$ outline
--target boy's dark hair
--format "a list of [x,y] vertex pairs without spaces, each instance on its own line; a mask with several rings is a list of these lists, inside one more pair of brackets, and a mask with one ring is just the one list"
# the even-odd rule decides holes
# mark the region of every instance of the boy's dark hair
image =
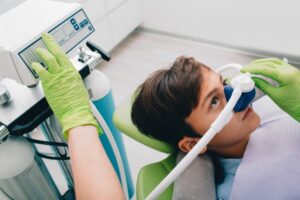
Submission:
[[203,68],[210,69],[205,65],[197,61],[192,57],[179,56],[169,69],[162,69],[155,72],[142,84],[138,88],[134,97],[134,101],[132,106],[131,117],[133,122],[142,133],[153,136],[155,138],[172,144],[176,146],[183,136],[195,137],[199,137],[199,136],[190,125],[185,122],[186,117],[188,117],[192,111],[198,104],[200,87],[203,79],[201,70]]

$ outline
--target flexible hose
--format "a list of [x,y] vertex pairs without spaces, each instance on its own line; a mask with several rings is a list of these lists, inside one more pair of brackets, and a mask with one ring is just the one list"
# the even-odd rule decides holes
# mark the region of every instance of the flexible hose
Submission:
[[90,104],[94,115],[101,126],[109,141],[116,157],[116,160],[118,164],[120,172],[122,186],[125,194],[126,199],[129,199],[127,182],[125,174],[125,171],[121,157],[121,155],[110,129],[100,113],[99,113],[97,109],[91,101]]
[[239,99],[242,93],[238,86],[233,92],[232,96],[227,104],[215,121],[212,124],[209,129],[197,143],[192,149],[177,165],[159,184],[147,197],[146,200],[155,200],[171,183],[175,181],[175,180],[191,163],[207,145],[218,132],[229,122],[233,115],[233,111],[232,111],[235,105]]

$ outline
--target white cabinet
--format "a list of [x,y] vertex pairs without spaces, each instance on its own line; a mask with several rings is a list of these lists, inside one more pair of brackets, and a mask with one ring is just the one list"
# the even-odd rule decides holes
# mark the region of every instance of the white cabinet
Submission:
[[98,45],[103,49],[106,51],[107,51],[111,50],[114,46],[113,43],[110,29],[109,20],[106,18],[103,19],[94,23],[93,24],[96,31],[95,33],[91,35],[90,40],[97,44]]
[[106,1],[110,1],[108,0],[54,0],[57,1],[68,3],[78,3],[82,5],[90,20],[94,23],[102,17],[106,15],[107,14],[107,10]]
[[107,5],[108,11],[112,11],[112,10],[120,5],[126,1],[127,0],[107,0]]
[[94,26],[96,31],[91,38],[92,41],[100,45],[104,50],[109,51],[117,45],[121,41],[138,26],[142,23],[142,0],[56,0],[59,1],[72,3],[71,2],[81,3],[83,7]]
[[84,6],[83,7],[91,21],[94,23],[98,21],[102,18],[107,14],[106,0],[82,0],[82,1],[78,3],[80,3]]
[[115,11],[111,13],[109,17],[110,19],[110,23],[112,32],[113,44],[115,45],[119,43],[126,36],[139,25],[142,21],[142,8],[141,10],[142,5],[140,0],[128,0],[126,3]]

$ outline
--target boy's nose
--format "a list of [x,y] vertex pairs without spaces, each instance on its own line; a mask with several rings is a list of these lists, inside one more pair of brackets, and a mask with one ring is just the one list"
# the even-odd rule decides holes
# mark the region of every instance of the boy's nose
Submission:
[[[242,93],[242,94],[235,106],[233,110],[235,112],[240,112],[246,109],[250,103],[251,103],[254,98],[256,93],[255,88],[249,92],[245,93]],[[227,102],[228,102],[233,92],[233,88],[231,86],[227,85],[224,86],[224,91]]]

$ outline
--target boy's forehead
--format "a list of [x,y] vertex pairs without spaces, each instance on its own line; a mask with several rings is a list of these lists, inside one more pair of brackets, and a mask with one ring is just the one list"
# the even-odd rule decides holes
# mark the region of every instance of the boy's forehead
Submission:
[[205,70],[202,70],[202,74],[203,78],[202,85],[207,88],[210,88],[208,87],[213,86],[218,84],[223,81],[221,80],[222,78],[219,73],[216,72],[212,70],[207,69],[203,69]]
[[200,95],[200,101],[201,103],[210,91],[216,88],[218,88],[223,85],[222,82],[222,78],[219,73],[216,72],[212,70],[204,69],[202,72],[203,80],[201,84]]

